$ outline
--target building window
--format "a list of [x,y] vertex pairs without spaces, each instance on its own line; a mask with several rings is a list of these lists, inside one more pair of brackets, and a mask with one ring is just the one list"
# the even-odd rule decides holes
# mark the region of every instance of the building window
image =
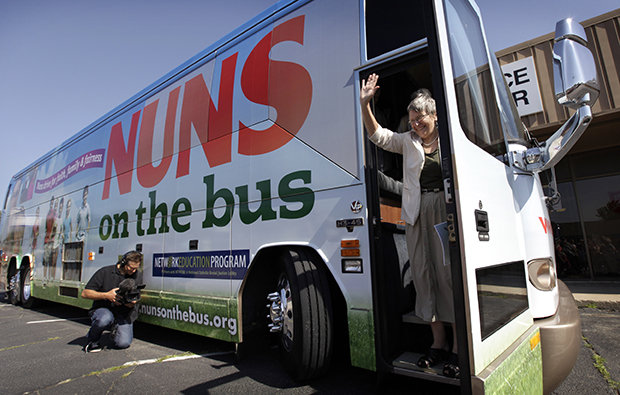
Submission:
[[607,279],[620,277],[620,165],[617,160],[620,153],[620,146],[607,150],[573,155],[566,158],[557,167],[558,187],[562,197],[561,208],[551,214],[551,221],[557,225],[555,242],[558,271],[561,278],[567,279],[574,278]]

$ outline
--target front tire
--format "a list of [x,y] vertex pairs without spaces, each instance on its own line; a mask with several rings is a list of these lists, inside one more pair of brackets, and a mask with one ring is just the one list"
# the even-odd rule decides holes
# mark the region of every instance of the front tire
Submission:
[[31,293],[31,277],[32,269],[29,268],[21,272],[21,280],[20,295],[22,306],[29,309],[33,307],[35,300]]
[[292,377],[297,381],[308,380],[323,375],[329,367],[333,346],[333,320],[327,275],[323,266],[319,264],[320,260],[313,252],[302,248],[285,251],[279,258],[279,274],[277,292],[270,295],[272,303],[270,314],[273,322],[272,332],[278,332],[279,338],[279,346],[284,366]]

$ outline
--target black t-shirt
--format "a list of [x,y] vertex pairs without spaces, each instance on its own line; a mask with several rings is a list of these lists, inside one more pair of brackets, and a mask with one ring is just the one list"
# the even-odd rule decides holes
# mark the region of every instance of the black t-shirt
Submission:
[[[143,278],[142,273],[138,270],[131,275],[124,275],[116,265],[105,266],[99,269],[91,278],[86,285],[85,288],[99,292],[107,292],[114,288],[118,288],[121,282],[127,278],[132,278],[137,285],[143,284]],[[92,311],[102,307],[108,308],[115,313],[119,313],[126,317],[137,316],[136,314],[131,314],[136,308],[130,308],[123,305],[117,306],[113,303],[106,300],[94,300],[91,310]]]

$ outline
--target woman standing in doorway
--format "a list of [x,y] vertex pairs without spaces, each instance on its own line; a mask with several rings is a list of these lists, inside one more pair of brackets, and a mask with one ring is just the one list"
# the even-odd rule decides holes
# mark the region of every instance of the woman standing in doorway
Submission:
[[[414,97],[407,108],[411,130],[401,134],[395,133],[379,125],[371,110],[370,102],[378,88],[378,77],[375,73],[368,77],[368,81],[363,80],[360,95],[363,121],[371,141],[383,149],[403,155],[404,167],[402,207],[401,218],[406,224],[406,240],[416,293],[415,314],[430,324],[433,337],[433,343],[425,355],[420,358],[417,365],[422,368],[429,368],[445,360],[443,374],[449,377],[460,377],[457,355],[458,350],[454,325],[454,310],[450,262],[445,260],[440,238],[435,230],[435,225],[446,222],[446,213],[441,164],[439,157],[439,139],[435,101],[427,89],[421,89],[415,92]],[[446,337],[445,322],[453,323],[453,342],[451,348]]]

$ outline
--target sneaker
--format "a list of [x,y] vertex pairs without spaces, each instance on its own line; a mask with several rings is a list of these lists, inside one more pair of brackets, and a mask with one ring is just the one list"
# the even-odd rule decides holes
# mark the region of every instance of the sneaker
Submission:
[[101,351],[102,349],[98,342],[89,342],[86,346],[84,350],[87,353],[93,353]]

